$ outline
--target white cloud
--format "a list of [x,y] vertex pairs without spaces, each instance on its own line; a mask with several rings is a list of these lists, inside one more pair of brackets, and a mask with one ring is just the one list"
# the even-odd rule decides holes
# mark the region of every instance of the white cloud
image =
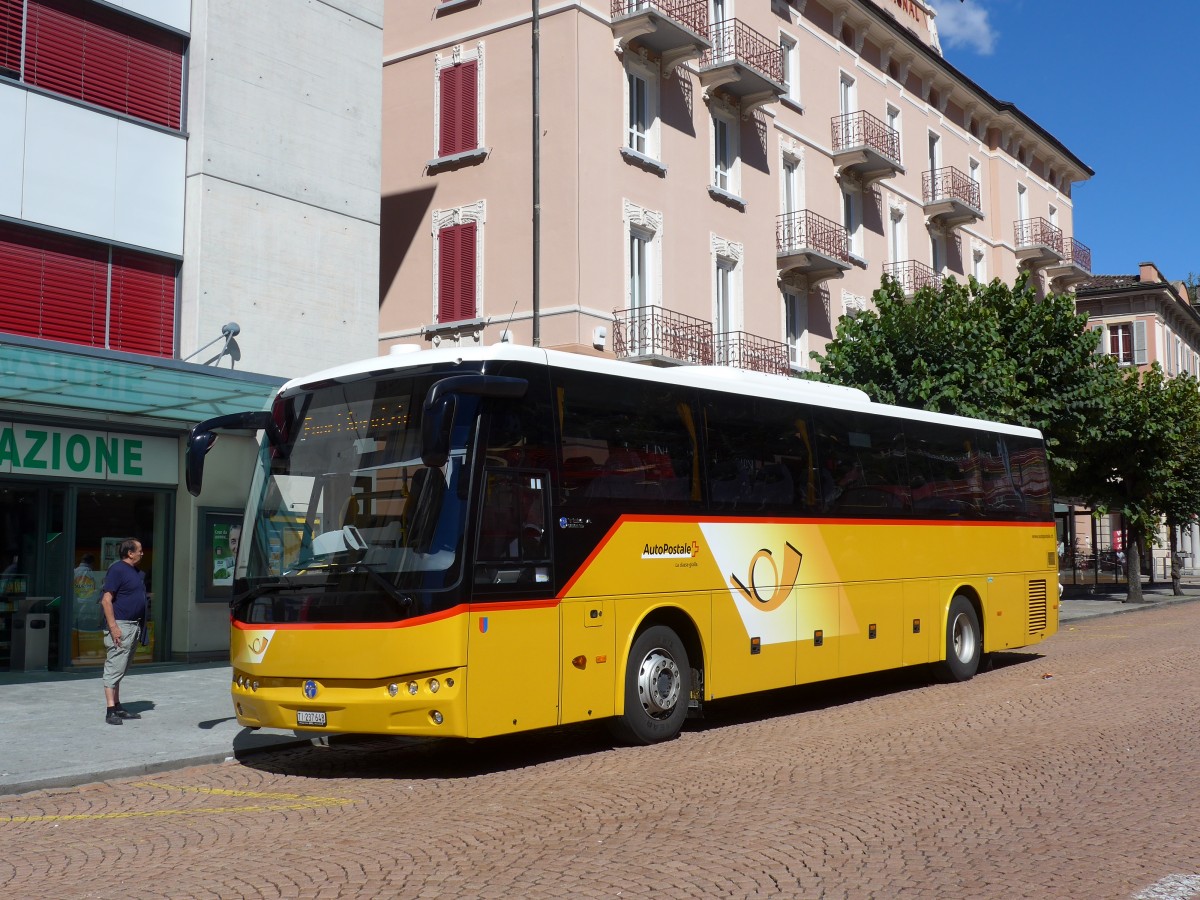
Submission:
[[936,24],[941,44],[954,48],[966,48],[982,55],[991,55],[999,36],[990,23],[987,10],[982,7],[980,0],[932,0],[931,4],[936,10]]

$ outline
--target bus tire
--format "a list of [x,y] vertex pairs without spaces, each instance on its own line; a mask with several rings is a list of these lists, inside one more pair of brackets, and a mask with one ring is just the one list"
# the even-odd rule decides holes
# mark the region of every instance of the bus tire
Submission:
[[620,742],[636,745],[648,745],[673,739],[678,735],[686,717],[690,696],[691,668],[684,644],[673,630],[663,625],[655,625],[641,632],[634,641],[626,668],[624,692],[624,713],[611,720],[610,730]]
[[978,671],[982,655],[982,633],[979,619],[974,606],[967,597],[960,594],[954,597],[949,607],[946,632],[946,657],[941,670],[947,681],[959,682],[971,679]]

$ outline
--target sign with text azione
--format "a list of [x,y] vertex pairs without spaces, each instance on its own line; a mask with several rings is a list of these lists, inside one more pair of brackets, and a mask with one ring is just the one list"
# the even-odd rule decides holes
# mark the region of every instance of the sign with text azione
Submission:
[[178,442],[172,438],[81,430],[15,422],[0,422],[0,473],[144,483],[178,483]]

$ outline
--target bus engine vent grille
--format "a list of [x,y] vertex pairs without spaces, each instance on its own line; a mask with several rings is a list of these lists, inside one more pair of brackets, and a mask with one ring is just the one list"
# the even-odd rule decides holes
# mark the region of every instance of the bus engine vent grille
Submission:
[[1047,626],[1047,580],[1034,580],[1029,582],[1028,611],[1028,629],[1031,634],[1045,630]]

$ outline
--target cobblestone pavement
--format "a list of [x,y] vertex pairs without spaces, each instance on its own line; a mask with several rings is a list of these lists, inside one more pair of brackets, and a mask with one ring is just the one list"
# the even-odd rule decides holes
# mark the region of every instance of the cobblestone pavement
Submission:
[[994,669],[963,685],[935,684],[915,673],[855,679],[717,706],[673,743],[646,748],[613,748],[598,729],[566,730],[467,744],[380,739],[346,740],[253,756],[245,761],[0,798],[0,893],[7,897],[544,897],[1107,898],[1169,900],[1200,896],[1200,638],[1200,603],[1072,623],[1038,649],[1002,655]]

